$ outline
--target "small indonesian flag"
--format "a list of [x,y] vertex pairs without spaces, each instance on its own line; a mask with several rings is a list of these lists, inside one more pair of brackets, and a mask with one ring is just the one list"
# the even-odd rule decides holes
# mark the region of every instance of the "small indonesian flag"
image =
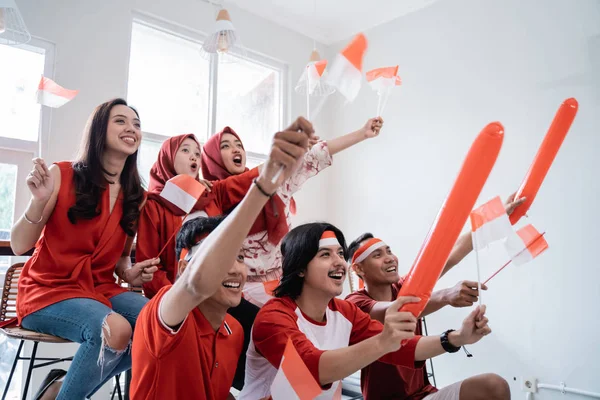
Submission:
[[322,391],[320,387],[304,363],[302,359],[296,350],[291,339],[288,339],[279,369],[275,377],[271,386],[271,395],[274,400],[311,400],[318,396]]
[[518,265],[522,265],[534,259],[548,248],[548,244],[544,238],[531,224],[528,224],[516,232],[516,233],[509,236],[505,243],[505,247],[513,262]]
[[160,196],[179,208],[187,214],[191,211],[204,191],[205,190],[205,186],[195,179],[188,175],[178,175],[168,180],[161,192]]
[[322,76],[325,70],[327,64],[327,60],[319,60],[321,61],[311,62],[306,66],[306,74],[308,83],[309,93],[311,95],[319,83]]
[[261,308],[271,299],[274,297],[273,293],[275,289],[279,284],[280,280],[270,280],[272,281],[260,282],[246,282],[243,289],[243,294],[245,299]]
[[372,88],[378,92],[378,94],[381,94],[390,88],[401,85],[401,80],[399,76],[397,76],[398,66],[388,67],[374,69],[366,73],[366,78]]
[[361,87],[362,75],[362,67],[363,57],[367,47],[367,41],[365,36],[360,32],[341,53],[337,55],[337,58],[330,68],[328,74],[328,79],[333,86],[345,97],[347,101],[353,101],[356,97]]
[[501,240],[514,233],[503,204],[499,196],[498,196],[476,209],[471,212],[470,217],[474,250],[480,250],[484,248],[494,241]]
[[38,86],[37,97],[37,101],[39,104],[53,108],[59,108],[70,101],[78,94],[79,90],[69,90],[64,88],[57,84],[52,80],[43,76],[42,76]]

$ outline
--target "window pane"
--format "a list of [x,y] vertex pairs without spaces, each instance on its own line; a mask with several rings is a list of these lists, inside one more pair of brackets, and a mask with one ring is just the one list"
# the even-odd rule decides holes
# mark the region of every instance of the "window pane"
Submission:
[[17,169],[17,165],[0,163],[0,240],[8,240],[10,236],[10,230],[13,223],[13,218],[15,203]]
[[281,102],[280,95],[280,71],[276,69],[245,60],[238,59],[237,63],[219,64],[217,92],[217,130],[221,130],[225,126],[229,126],[239,134],[244,144],[246,150],[263,154],[267,153],[270,145],[271,139],[275,132],[280,129]]
[[134,22],[132,32],[128,88],[128,102],[139,111],[144,131],[170,136],[185,133],[194,133],[203,138],[207,130],[209,82],[209,61],[202,58],[200,52],[201,44]]
[[143,185],[146,189],[149,182],[149,176],[150,170],[152,166],[157,159],[158,155],[162,142],[153,141],[151,140],[143,139],[141,145],[139,149],[138,160],[138,168],[140,175],[142,179]]
[[39,130],[40,106],[36,100],[36,93],[40,78],[43,74],[45,56],[39,53],[15,47],[0,45],[0,93],[0,136],[30,141],[37,141]]

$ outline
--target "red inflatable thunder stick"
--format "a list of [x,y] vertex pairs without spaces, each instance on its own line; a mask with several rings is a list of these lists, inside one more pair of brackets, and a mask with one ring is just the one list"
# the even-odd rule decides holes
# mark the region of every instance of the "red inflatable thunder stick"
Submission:
[[504,128],[499,122],[494,122],[487,125],[479,134],[470,149],[452,189],[441,208],[402,286],[398,296],[416,296],[422,300],[418,303],[409,303],[404,305],[400,311],[410,311],[414,316],[418,317],[425,307],[454,245],[495,163],[503,142]]
[[510,217],[510,222],[514,225],[520,218],[526,214],[534,200],[537,193],[551,165],[552,164],[563,141],[566,136],[578,110],[578,101],[572,97],[563,102],[558,110],[550,127],[516,195],[516,199],[526,196],[526,201],[517,207]]

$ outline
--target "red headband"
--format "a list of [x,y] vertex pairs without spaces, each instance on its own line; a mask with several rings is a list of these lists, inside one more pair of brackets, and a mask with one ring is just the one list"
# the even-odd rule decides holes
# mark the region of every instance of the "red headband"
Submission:
[[364,261],[366,258],[376,250],[387,245],[381,239],[375,238],[371,238],[364,243],[359,248],[354,254],[351,262],[352,264]]

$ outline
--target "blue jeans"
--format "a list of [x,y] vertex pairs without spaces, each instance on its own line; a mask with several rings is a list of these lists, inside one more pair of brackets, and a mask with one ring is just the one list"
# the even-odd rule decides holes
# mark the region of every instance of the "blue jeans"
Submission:
[[103,344],[102,334],[104,321],[110,313],[115,312],[127,319],[133,330],[138,316],[142,308],[148,301],[144,296],[131,292],[126,292],[110,298],[112,309],[94,299],[80,298],[68,299],[46,307],[29,315],[22,319],[22,326],[27,329],[60,337],[81,344],[75,355],[56,400],[76,400],[88,398],[104,384],[116,375],[131,368],[131,355],[129,349],[117,351]]

